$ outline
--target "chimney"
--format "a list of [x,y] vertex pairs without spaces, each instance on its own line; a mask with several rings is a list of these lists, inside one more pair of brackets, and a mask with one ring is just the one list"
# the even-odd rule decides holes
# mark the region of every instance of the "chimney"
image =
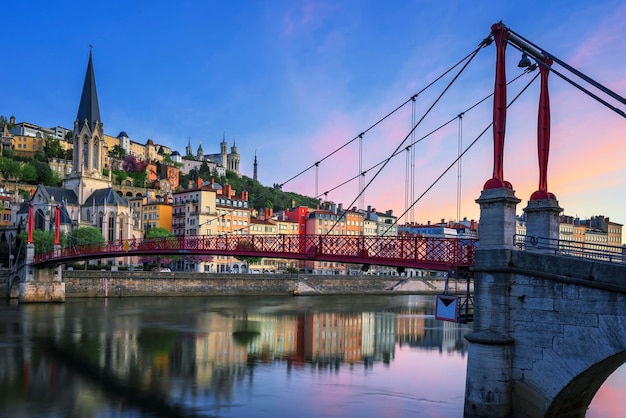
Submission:
[[372,210],[371,205],[368,205],[367,208],[367,212],[371,212]]
[[203,183],[203,182],[202,178],[198,178],[197,181],[197,187],[200,188],[202,187]]

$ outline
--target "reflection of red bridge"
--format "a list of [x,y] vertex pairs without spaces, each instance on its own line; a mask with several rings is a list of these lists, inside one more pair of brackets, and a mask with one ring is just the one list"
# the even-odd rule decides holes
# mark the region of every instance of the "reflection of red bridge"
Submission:
[[355,236],[337,235],[332,236],[310,235],[283,235],[243,236],[233,235],[223,236],[207,235],[205,236],[193,236],[114,241],[106,244],[66,248],[35,256],[33,264],[41,266],[49,264],[62,263],[92,259],[147,255],[221,255],[278,258],[336,262],[438,270],[446,270],[457,267],[468,267],[473,265],[475,248],[478,240],[453,238]]

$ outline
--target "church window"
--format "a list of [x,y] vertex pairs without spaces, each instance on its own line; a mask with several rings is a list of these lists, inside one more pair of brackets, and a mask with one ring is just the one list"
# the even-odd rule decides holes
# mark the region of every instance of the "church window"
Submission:
[[83,167],[86,168],[88,167],[88,161],[89,149],[88,140],[87,136],[84,136],[83,143],[83,156],[82,160],[83,164]]
[[99,142],[98,138],[94,138],[93,143],[93,154],[92,152],[93,160],[93,166],[95,169],[99,169],[100,165],[99,158],[100,158],[99,151]]
[[108,223],[108,241],[114,241],[115,239],[115,215],[114,213],[109,216]]

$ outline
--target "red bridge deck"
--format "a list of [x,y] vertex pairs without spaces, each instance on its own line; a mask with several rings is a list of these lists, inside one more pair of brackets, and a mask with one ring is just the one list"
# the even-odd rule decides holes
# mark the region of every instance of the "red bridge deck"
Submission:
[[106,258],[149,255],[173,255],[177,254],[200,255],[222,255],[293,259],[375,265],[438,270],[446,270],[456,267],[470,267],[473,263],[477,240],[463,239],[412,237],[349,236],[343,235],[324,236],[316,235],[231,235],[225,236],[207,235],[135,240],[122,240],[99,245],[71,247],[35,256],[34,265],[40,265]]

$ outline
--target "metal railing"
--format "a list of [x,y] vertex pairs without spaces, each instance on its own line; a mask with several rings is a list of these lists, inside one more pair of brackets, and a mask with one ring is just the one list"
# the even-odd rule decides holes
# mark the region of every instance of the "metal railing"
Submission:
[[530,251],[538,251],[558,255],[579,257],[592,260],[611,262],[626,263],[626,246],[612,246],[610,245],[554,239],[516,234],[514,237],[514,245],[521,250]]

